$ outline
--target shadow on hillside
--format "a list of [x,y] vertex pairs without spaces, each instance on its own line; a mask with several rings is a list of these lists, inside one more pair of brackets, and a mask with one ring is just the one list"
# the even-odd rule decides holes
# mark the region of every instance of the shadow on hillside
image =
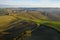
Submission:
[[[3,36],[0,36],[0,39],[3,40],[13,40],[13,38],[19,37],[18,40],[20,38],[21,34],[26,30],[33,30],[31,29],[36,28],[37,25],[33,22],[31,20],[30,22],[23,20],[21,22],[21,20],[17,22],[16,20],[12,22],[11,22],[9,26],[8,25],[9,28],[5,30],[4,31],[4,32],[8,32],[10,34],[0,34],[1,35]],[[12,24],[12,25],[11,26],[11,24]]]
[[[37,24],[31,21],[30,22],[23,20],[22,21],[21,20],[17,22],[17,20],[11,22],[9,26],[9,29],[5,30],[4,32],[8,32],[8,34],[2,34],[0,33],[0,40],[13,40],[13,38],[19,37],[16,40],[19,40],[20,37],[20,38],[22,33],[25,32],[25,30],[33,30],[34,28],[35,30],[32,32],[32,35],[30,37],[27,38],[27,37],[23,37],[24,39],[23,40],[60,40],[60,32],[57,31],[56,29],[49,27],[45,25],[42,25],[42,24],[37,28]],[[12,23],[13,23],[13,24]],[[11,25],[12,24],[12,25]],[[36,28],[36,29],[35,28]]]

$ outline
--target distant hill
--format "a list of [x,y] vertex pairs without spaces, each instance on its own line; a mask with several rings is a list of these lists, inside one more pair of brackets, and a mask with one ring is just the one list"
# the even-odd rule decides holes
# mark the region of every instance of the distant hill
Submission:
[[[60,21],[60,10],[58,10],[58,8],[55,8],[55,10],[54,10],[54,8],[51,8],[51,9],[50,8],[47,8],[46,10],[45,8],[42,9],[43,11],[41,11],[41,9],[39,11],[38,8],[35,8],[35,9],[34,8],[12,8],[12,9],[8,9],[7,11],[8,11],[10,14],[13,13],[13,14],[17,14],[19,17],[24,17],[24,18],[32,19],[32,20],[53,20],[53,21]],[[44,11],[43,9],[45,9]],[[57,11],[54,11],[57,10]],[[33,10],[34,9],[34,10]]]
[[[51,20],[56,21],[60,21],[60,7],[59,9],[57,8],[7,8],[3,10],[7,12],[6,14],[10,13],[9,14],[9,15],[13,14],[17,14],[17,16],[29,19],[36,20]],[[4,13],[5,13],[5,12],[4,11]],[[0,12],[0,14],[1,14],[1,13]]]

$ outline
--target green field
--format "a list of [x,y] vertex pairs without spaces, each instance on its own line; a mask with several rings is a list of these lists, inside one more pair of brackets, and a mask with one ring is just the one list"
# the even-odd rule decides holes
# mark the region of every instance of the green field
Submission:
[[10,23],[11,22],[19,18],[21,20],[31,21],[35,22],[35,23],[40,25],[41,24],[47,25],[56,29],[59,31],[60,31],[60,22],[52,21],[40,20],[34,20],[22,17],[16,16],[0,16],[0,31],[2,31],[8,28],[8,26]]
[[60,31],[60,22],[56,22],[52,21],[53,22],[50,22],[44,25],[47,25],[56,29],[59,31]]

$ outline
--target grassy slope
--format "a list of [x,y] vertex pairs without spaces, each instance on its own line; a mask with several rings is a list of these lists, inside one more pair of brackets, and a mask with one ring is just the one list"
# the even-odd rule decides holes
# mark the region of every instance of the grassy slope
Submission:
[[[41,12],[35,11],[33,12],[33,11],[32,12],[23,12],[23,13],[19,13],[17,14],[19,17],[23,17],[23,18],[32,19],[32,20],[48,20],[48,17],[45,16],[41,14]],[[11,13],[13,13],[11,12]],[[15,14],[16,14],[16,13]]]
[[[40,20],[35,18],[35,19],[30,19],[30,18],[27,18],[23,16],[18,16],[16,14],[14,14],[10,16],[0,16],[0,29],[1,29],[0,31],[2,30],[8,28],[8,25],[11,21],[15,20],[15,17],[18,17],[19,19],[21,19],[21,20],[26,20],[26,21],[33,21],[33,22],[36,22],[37,24],[40,24],[43,23],[43,24],[48,23],[48,24],[45,24],[50,26],[60,31],[60,22],[55,22],[55,21],[45,21],[45,20]],[[26,15],[28,15],[27,13]],[[36,19],[36,20],[35,20]]]
[[44,25],[47,25],[56,29],[59,31],[60,31],[60,22],[56,22],[52,21],[47,24]]
[[10,16],[0,16],[0,31],[2,31],[7,28],[8,28],[8,24],[15,19],[14,17]]
[[[21,16],[14,15],[14,16],[19,18],[23,20],[32,21],[38,24],[44,24],[50,26],[60,31],[60,22],[55,21],[51,21],[43,20],[35,19],[37,20],[33,19],[32,19]],[[47,23],[48,24],[46,24],[46,23]]]
[[[33,20],[29,19],[32,21],[38,24],[42,24],[42,23],[46,25],[56,29],[59,31],[60,31],[60,22],[53,21],[49,21],[39,20]],[[24,18],[26,20],[30,20],[25,18]],[[46,24],[46,23],[47,23],[48,24]]]

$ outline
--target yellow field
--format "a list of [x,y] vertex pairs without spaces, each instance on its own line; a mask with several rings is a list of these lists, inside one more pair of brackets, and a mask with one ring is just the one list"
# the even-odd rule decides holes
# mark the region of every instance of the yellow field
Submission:
[[3,16],[0,16],[0,31],[2,31],[7,28],[8,28],[9,23],[14,20],[15,20],[15,18],[11,16],[5,16],[7,15]]

